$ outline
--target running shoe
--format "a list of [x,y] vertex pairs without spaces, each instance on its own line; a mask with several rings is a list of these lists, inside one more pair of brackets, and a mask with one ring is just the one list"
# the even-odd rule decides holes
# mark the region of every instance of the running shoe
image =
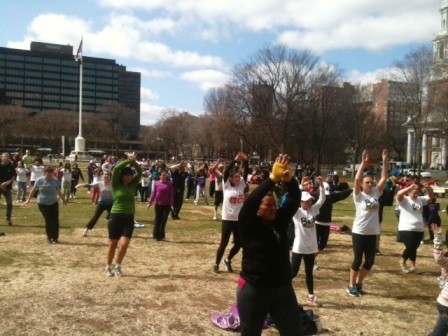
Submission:
[[347,289],[346,288],[348,294],[353,297],[359,297],[359,294],[357,290],[356,286],[348,286]]
[[214,274],[218,274],[219,272],[219,266],[218,265],[214,265],[212,270]]
[[409,273],[413,273],[418,275],[422,273],[421,272],[418,268],[411,268],[410,270],[409,268]]
[[116,277],[121,277],[122,275],[121,266],[115,265],[114,269],[113,267],[113,272]]
[[110,266],[106,266],[105,271],[105,275],[108,277],[112,277],[113,275],[112,271]]
[[323,305],[318,301],[317,296],[313,295],[308,295],[308,299],[307,300],[308,304],[315,306],[320,307]]
[[231,261],[227,259],[224,259],[223,261],[227,270],[232,273],[234,272],[232,267],[231,265]]
[[357,283],[355,286],[356,286],[357,291],[360,296],[363,294],[363,287],[362,283],[360,284]]
[[409,273],[410,271],[406,264],[402,264],[400,261],[399,265],[400,264],[401,269],[403,273]]
[[314,270],[318,270],[320,268],[317,262],[318,261],[314,261],[313,271]]

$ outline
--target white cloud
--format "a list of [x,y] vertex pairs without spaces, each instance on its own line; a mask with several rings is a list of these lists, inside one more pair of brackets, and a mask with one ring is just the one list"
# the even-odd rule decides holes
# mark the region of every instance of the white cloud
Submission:
[[228,26],[241,31],[247,30],[255,32],[265,30],[280,34],[278,40],[290,47],[310,49],[318,53],[328,50],[350,48],[364,48],[370,50],[378,50],[397,45],[403,45],[409,43],[421,43],[430,40],[439,28],[439,14],[437,10],[441,5],[441,0],[365,0],[361,1],[345,0],[285,0],[281,1],[275,0],[242,1],[238,0],[152,0],[100,0],[101,5],[119,10],[134,9],[142,9],[148,12],[159,10],[165,14],[189,22],[188,31],[197,31],[197,37],[216,41],[227,33]]
[[159,120],[161,115],[162,107],[155,106],[154,103],[156,101],[160,98],[158,93],[154,92],[150,89],[144,88],[142,86],[141,91],[140,117],[140,125],[146,125],[153,124]]
[[206,91],[210,89],[222,86],[228,81],[230,77],[226,74],[222,72],[213,70],[199,70],[195,71],[186,72],[180,75],[180,78],[184,80],[192,83],[199,87],[201,90]]
[[28,27],[28,36],[22,41],[12,41],[8,43],[8,47],[19,47],[23,49],[28,49],[31,40],[64,44],[69,42],[76,47],[82,34],[84,38],[84,55],[95,56],[107,54],[117,58],[137,59],[141,61],[165,64],[175,67],[221,67],[225,64],[220,57],[209,55],[202,55],[196,51],[174,50],[167,45],[151,39],[153,35],[163,30],[171,31],[175,23],[168,19],[159,19],[146,21],[127,15],[112,15],[106,25],[95,31],[90,23],[76,17],[48,13],[37,16]]
[[161,113],[164,108],[165,107],[161,107],[145,103],[141,103],[140,108],[141,109],[140,114],[140,124],[143,125],[150,125],[154,124],[161,119]]
[[140,72],[143,77],[147,77],[159,79],[164,79],[169,77],[173,77],[171,73],[167,71],[153,70],[149,70],[145,68],[133,67],[128,67],[127,70],[129,71]]
[[345,80],[355,85],[359,84],[363,85],[372,84],[382,79],[388,78],[388,74],[391,70],[387,68],[383,68],[381,69],[377,69],[374,71],[365,72],[363,73],[356,69],[351,70],[346,77]]
[[[278,41],[289,47],[297,49],[309,49],[317,53],[321,53],[327,50],[346,49],[362,48],[373,51],[380,50],[394,46],[417,42],[421,43],[429,41],[432,36],[431,31],[436,29],[437,23],[432,16],[421,16],[418,12],[408,16],[388,18],[386,17],[373,17],[361,19],[356,18],[329,29],[320,29],[304,31],[292,30],[285,31],[279,35]],[[428,29],[420,29],[414,30],[408,28],[415,26],[415,21]]]

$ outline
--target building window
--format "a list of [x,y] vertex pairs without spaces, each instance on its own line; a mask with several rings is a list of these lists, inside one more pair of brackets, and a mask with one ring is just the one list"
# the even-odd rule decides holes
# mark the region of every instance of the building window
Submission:
[[44,65],[43,68],[46,71],[53,71],[58,72],[60,71],[60,67],[58,66]]
[[55,64],[59,65],[60,64],[60,60],[58,59],[54,59],[44,58],[43,61],[43,63],[51,64]]
[[11,60],[24,61],[24,56],[18,55],[11,55],[7,54],[6,57],[7,60]]
[[31,62],[40,63],[42,62],[42,58],[38,57],[26,56],[28,57],[25,57],[26,62]]
[[6,74],[12,75],[23,76],[23,70],[7,69],[6,72]]
[[42,70],[42,65],[40,64],[32,64],[26,63],[25,65],[25,69],[31,69],[38,70]]

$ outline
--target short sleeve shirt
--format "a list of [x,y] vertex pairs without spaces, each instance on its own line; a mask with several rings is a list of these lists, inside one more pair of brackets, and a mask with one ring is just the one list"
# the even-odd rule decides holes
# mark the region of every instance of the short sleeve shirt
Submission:
[[39,177],[35,182],[34,186],[39,192],[37,198],[38,204],[46,205],[50,205],[58,202],[58,198],[59,182],[55,177],[49,180],[44,177]]
[[375,187],[370,194],[366,194],[361,191],[357,196],[353,192],[353,196],[356,209],[356,213],[353,225],[352,232],[357,234],[366,235],[376,235],[380,234],[379,221],[379,201],[380,193],[377,187]]
[[404,197],[401,203],[399,203],[400,213],[398,231],[409,231],[424,232],[424,224],[422,212],[423,210],[423,206],[427,204],[429,200],[429,196],[419,196],[416,200],[412,200],[409,196],[404,196]]

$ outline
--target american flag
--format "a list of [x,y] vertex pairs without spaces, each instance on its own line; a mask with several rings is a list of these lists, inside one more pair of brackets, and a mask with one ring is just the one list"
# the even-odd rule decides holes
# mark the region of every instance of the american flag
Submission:
[[81,39],[80,45],[79,45],[77,53],[75,57],[75,61],[80,61],[81,59],[82,50],[83,46],[83,40]]

